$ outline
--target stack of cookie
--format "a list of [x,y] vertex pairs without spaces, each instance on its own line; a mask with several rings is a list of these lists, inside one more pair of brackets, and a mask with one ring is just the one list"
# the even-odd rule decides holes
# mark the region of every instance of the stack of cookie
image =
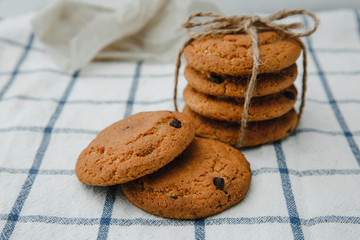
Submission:
[[209,216],[222,211],[237,203],[245,197],[250,186],[251,174],[250,165],[240,151],[227,144],[212,139],[194,138],[195,129],[190,118],[185,114],[177,112],[159,111],[138,113],[113,124],[102,131],[98,135],[81,153],[76,163],[75,172],[78,178],[82,183],[93,186],[108,186],[120,184],[123,191],[130,201],[140,208],[151,213],[165,217],[180,219],[195,219]]
[[[184,91],[183,96],[186,105],[183,111],[191,117],[195,125],[196,135],[203,137],[217,139],[235,146],[239,145],[240,124],[243,113],[243,106],[248,84],[252,74],[253,58],[250,36],[242,34],[216,36],[193,40],[184,50],[184,56],[187,61],[187,65],[184,73],[188,83]],[[258,33],[259,40],[258,44],[260,52],[260,62],[256,84],[248,111],[247,126],[241,146],[253,146],[281,139],[287,136],[295,129],[297,122],[297,116],[294,106],[297,96],[297,90],[293,83],[296,79],[297,75],[296,61],[301,52],[301,47],[295,40],[287,38],[282,34],[271,31]]]

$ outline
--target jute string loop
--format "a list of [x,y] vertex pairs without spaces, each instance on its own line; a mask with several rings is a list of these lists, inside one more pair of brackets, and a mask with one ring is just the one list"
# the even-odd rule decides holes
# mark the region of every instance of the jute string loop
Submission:
[[[298,120],[300,120],[305,104],[305,98],[307,74],[306,65],[307,67],[307,61],[306,46],[298,37],[308,36],[315,32],[319,24],[319,22],[314,13],[304,10],[283,10],[267,17],[262,18],[258,16],[249,16],[245,15],[241,16],[234,16],[224,17],[220,15],[208,12],[199,12],[189,16],[188,20],[183,25],[190,37],[184,44],[178,54],[175,74],[174,101],[175,110],[178,111],[177,100],[177,90],[179,70],[181,63],[181,57],[186,46],[190,44],[193,40],[208,37],[215,37],[220,35],[233,34],[246,34],[250,36],[252,41],[251,47],[253,54],[253,63],[252,74],[248,84],[248,86],[245,97],[241,122],[240,133],[237,144],[237,147],[241,147],[247,123],[248,113],[251,99],[255,88],[259,65],[261,64],[261,58],[258,43],[258,33],[266,31],[275,31],[281,34],[285,35],[285,37],[295,39],[301,46],[303,53],[303,69],[302,86],[301,103],[298,115]],[[295,15],[306,15],[314,20],[314,27],[304,32],[294,32],[291,30],[302,28],[305,26],[300,22],[296,22],[287,24],[276,23],[275,21],[283,19]],[[192,22],[193,19],[198,17],[207,17],[211,19],[200,22]],[[197,31],[193,31],[194,28],[202,27],[202,25],[206,27]]]

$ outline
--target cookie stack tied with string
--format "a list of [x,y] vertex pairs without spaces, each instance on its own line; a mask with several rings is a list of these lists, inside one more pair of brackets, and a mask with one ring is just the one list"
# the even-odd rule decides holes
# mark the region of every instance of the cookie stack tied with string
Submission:
[[[293,132],[303,111],[306,86],[306,49],[299,37],[309,35],[315,31],[318,25],[318,21],[313,13],[302,10],[282,11],[263,19],[257,16],[241,16],[223,17],[210,13],[199,13],[192,15],[184,25],[191,37],[180,51],[178,60],[175,86],[177,85],[178,70],[180,65],[180,58],[183,53],[187,63],[184,74],[188,82],[183,94],[186,105],[182,111],[190,116],[195,126],[197,136],[216,139],[238,147],[254,146],[285,138]],[[272,22],[296,14],[304,14],[309,16],[315,21],[314,28],[304,33],[292,33],[290,29],[303,27],[301,23],[283,24],[276,24]],[[297,99],[298,91],[293,83],[297,77],[297,68],[296,61],[301,53],[303,49],[304,69],[300,109],[298,114],[294,108]],[[204,22],[192,23],[192,18],[205,16],[213,19]],[[194,32],[190,29],[201,26],[207,26],[202,32]],[[176,110],[176,95],[177,89],[175,88],[174,98]]]

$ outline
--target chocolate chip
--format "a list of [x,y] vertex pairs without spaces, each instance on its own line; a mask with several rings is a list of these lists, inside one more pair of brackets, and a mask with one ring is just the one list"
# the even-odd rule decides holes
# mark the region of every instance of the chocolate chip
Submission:
[[179,196],[170,196],[170,198],[175,199],[179,198],[177,197]]
[[296,96],[295,95],[293,92],[288,91],[287,90],[284,94],[286,98],[293,100],[294,100]]
[[291,133],[291,129],[292,128],[288,129],[286,133],[289,134]]
[[217,177],[219,178],[214,178],[213,183],[216,187],[216,189],[218,189],[223,190],[225,181],[224,180],[222,177]]
[[209,81],[213,82],[214,83],[220,84],[220,83],[224,82],[224,79],[220,76],[213,73],[212,73],[209,79]]
[[168,124],[171,126],[177,128],[181,128],[181,121],[177,120],[178,119],[174,119]]

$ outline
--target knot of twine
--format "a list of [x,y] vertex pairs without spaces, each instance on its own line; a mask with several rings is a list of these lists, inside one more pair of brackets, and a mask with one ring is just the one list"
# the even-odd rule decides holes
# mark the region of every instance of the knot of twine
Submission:
[[[236,146],[241,148],[247,123],[248,113],[251,99],[255,88],[259,65],[260,65],[260,55],[258,43],[258,32],[270,31],[274,31],[284,35],[287,38],[291,38],[297,41],[301,46],[303,53],[303,69],[302,86],[301,103],[298,115],[298,121],[300,120],[305,104],[305,99],[307,72],[307,59],[306,46],[298,37],[308,36],[315,32],[319,24],[319,22],[314,13],[304,10],[283,10],[267,17],[262,18],[258,16],[234,16],[224,17],[220,15],[208,12],[199,12],[189,16],[188,20],[183,25],[190,37],[179,51],[177,59],[175,76],[174,101],[175,110],[178,111],[177,102],[177,90],[179,70],[181,63],[181,57],[186,46],[190,44],[193,40],[208,37],[215,37],[220,35],[233,34],[246,34],[250,36],[252,41],[251,47],[253,52],[253,63],[252,74],[248,84],[243,108],[243,112],[241,120],[240,133]],[[298,29],[304,27],[303,23],[299,22],[284,24],[273,22],[293,15],[306,15],[312,18],[314,22],[313,28],[307,31],[297,33],[292,31],[292,29]],[[209,17],[212,19],[202,22],[190,22],[197,17]],[[200,27],[201,26],[207,26],[199,31],[192,31],[192,28]]]

